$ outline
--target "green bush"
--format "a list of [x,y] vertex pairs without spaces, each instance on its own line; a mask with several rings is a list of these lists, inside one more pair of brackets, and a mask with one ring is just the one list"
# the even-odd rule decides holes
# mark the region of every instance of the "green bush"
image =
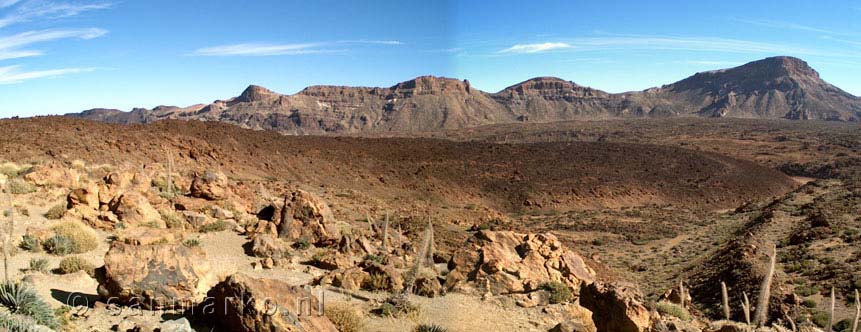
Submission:
[[52,220],[56,220],[62,218],[66,211],[66,205],[64,204],[57,204],[49,209],[44,215],[46,219]]
[[185,223],[186,223],[183,217],[171,211],[162,211],[160,213],[162,220],[166,223],[167,228],[174,229],[184,229]]
[[48,253],[60,256],[71,254],[73,251],[72,247],[73,247],[72,241],[67,237],[59,235],[55,235],[44,242],[44,248]]
[[337,328],[339,332],[357,332],[364,331],[364,324],[363,319],[359,313],[352,307],[343,303],[331,303],[325,305],[325,315]]
[[73,221],[66,221],[55,226],[51,229],[58,235],[70,239],[72,253],[84,253],[97,248],[99,241],[98,235],[96,233],[93,229],[79,222]]
[[684,321],[691,321],[691,316],[688,310],[681,306],[674,303],[669,302],[665,301],[657,302],[656,310],[663,315],[673,316],[680,319]]
[[816,286],[812,286],[804,285],[795,288],[795,293],[800,296],[805,297],[820,293],[820,289]]
[[200,241],[197,239],[187,239],[182,242],[183,245],[187,247],[196,247],[200,246]]
[[438,325],[432,324],[420,324],[413,329],[413,332],[447,332],[448,330]]
[[21,194],[26,194],[34,192],[35,188],[30,184],[23,180],[19,179],[12,179],[7,182],[7,185],[10,193],[18,195]]
[[26,316],[31,318],[37,323],[48,327],[55,328],[59,326],[58,321],[54,315],[52,308],[37,295],[35,291],[26,283],[6,283],[0,284],[0,305],[7,308],[11,313]]
[[541,285],[540,288],[545,290],[550,293],[550,298],[549,300],[551,304],[557,304],[566,302],[570,301],[573,297],[573,292],[568,286],[561,282],[555,281],[551,281]]
[[820,327],[825,327],[827,324],[829,320],[829,315],[827,312],[823,311],[816,311],[818,312],[814,312],[811,318],[811,321],[815,324]]
[[803,301],[803,305],[808,308],[815,308],[819,305],[818,304],[815,300],[810,299],[806,299]]
[[17,332],[54,332],[54,330],[48,327],[41,325],[33,319],[29,317],[20,315],[12,314],[6,311],[0,312],[0,331]]
[[42,250],[41,243],[39,239],[29,234],[25,234],[22,238],[21,242],[18,244],[21,249],[33,252],[39,252]]
[[200,227],[199,232],[203,233],[218,232],[224,231],[228,229],[230,224],[227,222],[223,220],[217,220],[217,221],[207,224],[204,225]]
[[377,292],[378,291],[385,291],[390,288],[391,284],[389,277],[384,274],[378,273],[371,273],[368,277],[364,279],[360,287],[365,290]]
[[61,260],[58,267],[57,272],[60,274],[68,274],[75,273],[79,271],[85,271],[89,275],[93,275],[95,270],[95,266],[91,263],[82,258],[72,256],[74,257],[67,257]]
[[48,272],[48,265],[49,263],[47,259],[43,258],[31,258],[29,262],[29,266],[28,270],[30,271],[44,273]]

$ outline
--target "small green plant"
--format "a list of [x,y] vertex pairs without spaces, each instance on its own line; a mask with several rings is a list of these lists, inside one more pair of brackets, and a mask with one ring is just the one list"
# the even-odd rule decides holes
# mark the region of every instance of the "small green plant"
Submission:
[[93,229],[77,221],[67,221],[57,225],[52,228],[56,235],[67,238],[71,243],[71,253],[84,253],[93,250],[98,246],[99,240],[97,235]]
[[691,316],[688,310],[681,306],[677,304],[665,301],[661,301],[656,304],[656,310],[663,315],[673,316],[680,319],[684,321],[691,321]]
[[339,332],[359,332],[364,330],[364,324],[363,319],[359,313],[353,307],[343,303],[327,303],[324,310],[326,317],[337,327]]
[[72,241],[67,237],[60,235],[55,235],[44,242],[44,250],[51,254],[61,256],[67,255],[73,252],[72,246],[73,247]]
[[200,246],[200,241],[197,239],[187,239],[182,242],[183,245],[187,247],[196,247]]
[[48,265],[49,263],[47,259],[43,258],[31,258],[29,262],[29,266],[28,270],[31,271],[35,272],[44,273],[48,272]]
[[377,255],[369,254],[364,257],[364,261],[373,263],[378,264],[384,264],[386,260],[382,257]]
[[8,309],[10,313],[26,316],[31,318],[37,323],[48,327],[55,328],[59,326],[59,322],[54,315],[52,308],[37,295],[35,291],[26,284],[17,282],[13,283],[6,283],[0,284],[0,305]]
[[566,302],[570,301],[573,297],[573,292],[568,286],[561,282],[555,281],[551,281],[541,285],[541,289],[547,290],[550,294],[550,298],[549,300],[551,304],[557,304]]
[[223,220],[217,220],[217,221],[207,224],[204,225],[200,227],[199,232],[203,233],[218,232],[224,231],[228,229],[229,227],[229,223]]
[[394,294],[388,298],[377,308],[372,311],[375,314],[382,317],[397,317],[414,316],[418,315],[420,311],[419,307],[409,302],[408,297],[403,294]]
[[293,245],[294,248],[301,250],[305,250],[311,247],[311,245],[310,241],[306,238],[301,238],[300,240],[296,241]]
[[174,229],[183,229],[185,224],[185,220],[179,215],[171,211],[162,211],[160,213],[162,220],[166,223],[167,228]]
[[80,257],[73,256],[71,257],[67,257],[61,260],[58,267],[57,272],[60,274],[69,274],[74,273],[80,271],[85,271],[89,275],[93,275],[95,270],[93,264]]
[[21,242],[19,243],[19,247],[24,250],[34,252],[38,252],[42,251],[42,245],[39,239],[29,234],[25,234],[22,238]]
[[449,331],[445,328],[438,325],[432,324],[420,324],[414,328],[412,332],[446,332]]
[[44,214],[45,218],[49,219],[50,220],[58,220],[58,219],[62,218],[66,211],[66,205],[64,204],[57,204],[52,207]]
[[7,163],[3,163],[5,164],[0,165],[0,174],[6,175],[9,178],[15,178],[19,176],[22,172],[22,169],[20,169],[16,166],[13,164]]
[[810,299],[806,299],[803,301],[803,305],[808,308],[815,308],[819,305],[818,304],[815,300]]
[[364,279],[362,283],[361,288],[369,291],[384,291],[390,289],[391,283],[389,277],[384,274],[378,273],[371,273],[368,277]]
[[18,195],[31,193],[35,192],[35,188],[30,184],[23,180],[15,178],[8,181],[7,184],[10,193]]

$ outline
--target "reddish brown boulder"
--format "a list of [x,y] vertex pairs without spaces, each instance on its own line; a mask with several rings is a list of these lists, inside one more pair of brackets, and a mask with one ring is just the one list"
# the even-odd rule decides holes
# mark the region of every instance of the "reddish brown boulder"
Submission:
[[339,331],[323,313],[321,302],[314,295],[300,287],[292,286],[280,280],[268,279],[256,279],[240,274],[231,276],[211,289],[207,295],[207,301],[194,310],[194,315],[227,331],[244,332],[271,331],[301,331],[334,332]]
[[132,245],[115,241],[105,256],[105,265],[97,270],[96,277],[99,282],[98,293],[103,299],[120,304],[139,304],[142,308],[153,309],[190,308],[203,300],[207,292],[217,281],[216,277],[212,274],[204,252],[198,247],[193,248],[172,244]]
[[190,188],[190,193],[192,197],[203,198],[209,200],[220,200],[228,197],[229,189],[229,182],[227,177],[221,172],[207,171],[202,175],[196,176],[192,182]]
[[110,209],[118,218],[122,222],[127,226],[142,225],[150,225],[162,228],[166,227],[165,223],[156,209],[151,205],[146,197],[136,192],[127,192],[117,197],[110,202]]
[[599,282],[595,282],[581,289],[580,304],[594,313],[592,317],[598,332],[643,332],[649,329],[651,321],[650,311],[642,303],[642,296],[633,285],[623,284],[607,284]]
[[490,287],[489,291],[495,294],[519,293],[534,290],[543,283],[555,281],[564,283],[577,293],[581,285],[594,281],[594,271],[586,265],[582,258],[574,252],[564,249],[556,237],[551,234],[521,234],[508,231],[482,231],[475,234],[461,249],[454,253],[449,263],[450,272],[445,283],[448,289],[459,288],[479,288]]
[[280,214],[280,219],[277,223],[277,232],[279,237],[293,241],[298,240],[306,240],[314,244],[328,243],[333,244],[339,240],[341,236],[329,206],[319,197],[306,191],[298,190],[285,198],[283,207]]

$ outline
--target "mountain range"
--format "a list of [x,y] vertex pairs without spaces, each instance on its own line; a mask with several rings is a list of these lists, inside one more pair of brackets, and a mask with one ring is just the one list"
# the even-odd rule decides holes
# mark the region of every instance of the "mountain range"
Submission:
[[255,85],[250,86],[237,97],[188,107],[160,106],[151,109],[137,108],[129,112],[112,109],[93,109],[65,116],[124,124],[138,124],[167,119],[219,121],[254,129],[271,130],[287,134],[302,134],[392,132],[429,132],[504,123],[527,122],[548,122],[581,119],[652,117],[691,117],[780,118],[796,120],[858,121],[861,117],[861,99],[826,82],[804,61],[791,57],[770,57],[733,68],[699,73],[678,82],[637,92],[609,93],[553,77],[538,77],[511,86],[495,93],[489,93],[473,88],[469,81],[430,76],[423,76],[386,88],[374,87],[310,86],[293,95],[283,95]]

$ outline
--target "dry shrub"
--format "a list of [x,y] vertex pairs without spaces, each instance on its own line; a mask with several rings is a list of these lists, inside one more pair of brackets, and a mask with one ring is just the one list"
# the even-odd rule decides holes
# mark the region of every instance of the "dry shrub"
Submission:
[[66,205],[64,204],[57,204],[52,207],[44,214],[45,218],[49,219],[50,220],[58,220],[58,219],[62,218],[66,211]]
[[99,238],[95,231],[91,228],[77,221],[65,221],[53,227],[52,229],[57,236],[68,238],[71,243],[71,253],[84,253],[93,250],[98,246]]
[[339,332],[358,332],[365,330],[363,318],[355,308],[345,303],[336,302],[326,304],[325,309],[325,316],[337,327]]
[[84,271],[88,274],[93,276],[95,268],[93,264],[82,258],[74,256],[63,258],[60,262],[57,271],[60,274],[69,274],[74,273],[80,271]]

